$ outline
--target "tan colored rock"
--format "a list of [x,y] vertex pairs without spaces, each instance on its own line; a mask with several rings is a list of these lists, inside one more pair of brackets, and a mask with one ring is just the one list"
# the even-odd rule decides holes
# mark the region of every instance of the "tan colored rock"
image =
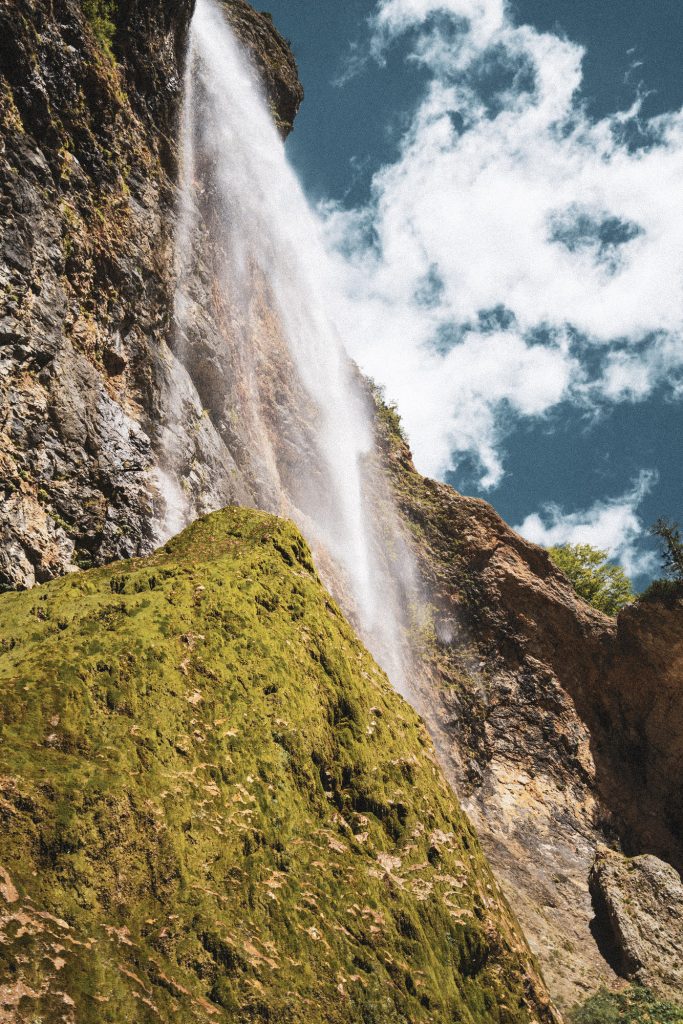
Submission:
[[682,795],[683,761],[683,602],[668,606],[640,603],[626,609],[616,622],[582,601],[543,549],[516,535],[489,505],[417,475],[407,447],[390,418],[380,410],[380,457],[391,473],[394,493],[411,536],[430,607],[414,695],[437,745],[442,763],[473,821],[558,1004],[565,1009],[603,985],[617,988],[624,982],[595,939],[596,921],[588,882],[597,849],[604,844],[633,854],[653,852],[679,866],[683,833]]
[[650,988],[662,997],[680,1000],[683,988],[683,884],[677,870],[650,854],[628,859],[603,847],[598,852],[590,878],[592,892],[598,915],[603,917],[613,944],[611,954],[619,973],[633,981]]

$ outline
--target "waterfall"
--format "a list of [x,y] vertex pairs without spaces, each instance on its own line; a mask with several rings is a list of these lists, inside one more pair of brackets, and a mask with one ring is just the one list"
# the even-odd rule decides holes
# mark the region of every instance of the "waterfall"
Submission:
[[[400,689],[406,685],[401,623],[412,578],[409,556],[396,527],[386,486],[373,466],[374,443],[373,408],[368,389],[349,357],[330,315],[336,284],[319,225],[288,162],[256,72],[238,43],[217,0],[198,0],[190,31],[181,136],[180,192],[176,248],[175,342],[177,392],[170,420],[194,414],[200,430],[203,411],[209,416],[211,429],[230,454],[230,462],[212,470],[195,500],[199,472],[173,450],[173,427],[168,428],[168,450],[160,480],[166,500],[168,529],[197,512],[226,503],[226,497],[293,518],[312,547],[321,575],[358,627],[363,639]],[[242,489],[233,493],[231,481],[239,477]],[[385,554],[388,533],[393,556]]]

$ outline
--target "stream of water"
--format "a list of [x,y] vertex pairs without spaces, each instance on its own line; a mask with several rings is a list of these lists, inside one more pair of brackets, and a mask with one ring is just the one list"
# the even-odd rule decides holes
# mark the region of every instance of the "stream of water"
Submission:
[[[370,478],[374,440],[372,404],[331,317],[334,276],[317,220],[290,165],[259,80],[216,0],[198,0],[191,28],[186,66],[181,139],[180,194],[176,250],[175,355],[191,378],[197,378],[196,322],[203,315],[202,303],[211,300],[213,321],[224,336],[211,339],[215,350],[210,391],[230,393],[233,407],[222,418],[236,421],[230,429],[246,439],[261,507],[290,516],[296,521],[317,555],[338,568],[363,638],[400,690],[405,688],[405,665],[399,620],[412,574],[409,555],[404,550],[389,575],[381,552],[392,523],[377,521],[377,494],[389,494],[382,481]],[[167,517],[174,527],[191,513],[182,507],[180,482],[167,483]],[[199,252],[212,254],[201,273],[197,269]],[[219,353],[237,349],[223,364]]]

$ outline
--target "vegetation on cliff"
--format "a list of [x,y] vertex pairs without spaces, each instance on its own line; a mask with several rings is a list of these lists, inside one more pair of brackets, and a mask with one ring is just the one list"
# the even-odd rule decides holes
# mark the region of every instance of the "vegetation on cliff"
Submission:
[[589,544],[563,544],[549,548],[549,554],[552,560],[562,571],[572,584],[577,594],[598,610],[610,615],[616,615],[623,607],[636,600],[631,583],[621,567],[608,561],[608,552],[600,550]]
[[661,517],[653,524],[651,533],[659,539],[661,547],[663,578],[654,580],[641,596],[644,601],[652,601],[673,602],[683,596],[683,542],[678,524]]
[[116,11],[116,5],[115,0],[82,0],[82,9],[97,39],[107,52],[111,54],[111,47],[115,32],[115,26],[114,19]]
[[533,965],[475,838],[435,761],[430,742],[417,716],[393,691],[318,581],[304,543],[292,526],[260,512],[228,510],[199,521],[154,556],[67,577],[32,591],[0,597],[2,743],[0,747],[0,997],[16,1021],[227,1020],[333,1022],[451,1021],[522,1022],[551,1016],[533,982]]
[[634,984],[619,992],[613,992],[603,989],[573,1009],[570,1015],[571,1024],[683,1024],[683,1007],[666,1000],[658,999],[655,994],[648,989]]

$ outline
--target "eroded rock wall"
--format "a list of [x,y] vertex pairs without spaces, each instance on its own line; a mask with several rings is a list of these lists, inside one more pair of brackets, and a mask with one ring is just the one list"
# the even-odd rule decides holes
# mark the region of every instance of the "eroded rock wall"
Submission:
[[632,854],[655,854],[680,868],[683,832],[681,812],[681,716],[683,712],[683,601],[667,605],[639,603],[625,610],[616,622],[583,603],[543,550],[516,535],[486,502],[465,497],[416,473],[394,413],[379,405],[381,459],[391,472],[394,493],[411,537],[424,584],[423,601],[428,608],[419,639],[423,661],[415,681],[417,703],[429,726],[452,782],[463,799],[542,967],[553,995],[565,1008],[603,984],[619,986],[621,975],[606,950],[589,882],[597,850],[605,845]]
[[[258,503],[226,439],[204,408],[196,386],[174,357],[173,307],[178,125],[183,55],[194,0],[118,0],[111,25],[89,21],[79,0],[0,0],[0,587],[28,587],[77,568],[152,550],[167,518],[168,495],[158,453],[170,444],[183,452],[188,473],[195,464],[202,480],[224,481],[209,492],[205,508],[236,501]],[[228,0],[226,8],[264,75],[267,92],[282,132],[287,133],[302,97],[293,58],[269,20],[238,0]],[[184,409],[171,439],[162,435],[170,400]],[[219,332],[208,313],[203,333],[209,347]]]
[[97,37],[78,0],[9,2],[0,3],[0,79],[2,232],[0,342],[2,458],[0,484],[4,492],[0,512],[0,582],[27,587],[73,568],[146,550],[152,544],[155,494],[151,479],[153,426],[163,374],[163,345],[169,330],[175,159],[173,135],[180,89],[179,62],[192,5],[190,0],[118,5],[119,27],[111,45]]

